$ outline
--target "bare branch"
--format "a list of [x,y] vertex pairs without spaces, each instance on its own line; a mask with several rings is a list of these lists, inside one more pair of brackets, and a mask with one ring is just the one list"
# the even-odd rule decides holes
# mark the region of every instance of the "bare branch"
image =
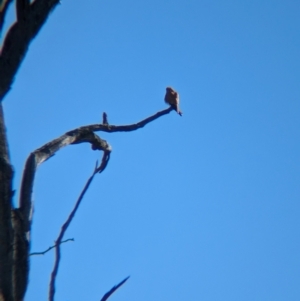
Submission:
[[[61,255],[60,250],[60,245],[62,241],[64,235],[67,229],[74,217],[84,196],[90,185],[94,177],[99,171],[97,166],[96,166],[92,174],[85,185],[72,211],[63,225],[60,232],[55,244],[55,261],[53,270],[51,274],[49,289],[49,301],[54,301],[55,288],[55,284],[56,278],[58,271]],[[107,156],[106,152],[105,151],[102,157]]]
[[60,1],[58,0],[35,0],[29,5],[29,0],[17,0],[16,4],[18,20],[12,25],[5,37],[2,48],[0,52],[0,103],[11,87],[14,77],[26,54],[30,43],[37,34],[47,19],[50,13]]
[[149,123],[157,119],[162,116],[170,113],[174,109],[171,107],[167,108],[167,109],[160,111],[153,115],[135,124],[127,125],[123,125],[119,126],[107,124],[108,125],[102,124],[95,124],[81,127],[76,130],[89,130],[94,132],[101,131],[110,133],[117,132],[128,132],[137,130],[143,127]]
[[160,117],[169,113],[174,109],[170,107],[151,116],[135,124],[118,126],[112,125],[97,124],[86,126],[84,126],[68,132],[64,135],[46,144],[32,153],[28,157],[23,175],[19,204],[20,209],[23,213],[25,221],[27,220],[28,226],[28,232],[30,229],[30,214],[32,209],[31,206],[31,197],[35,173],[38,165],[45,161],[55,154],[60,149],[70,144],[76,144],[86,142],[91,143],[92,149],[95,150],[101,150],[105,152],[100,166],[98,172],[102,172],[105,168],[108,162],[112,148],[109,144],[94,133],[94,131],[102,131],[111,133],[114,132],[127,132],[136,130],[141,128]]
[[[59,150],[67,145],[87,142],[92,144],[94,150],[100,150],[104,151],[101,167],[95,169],[94,173],[100,172],[104,170],[108,161],[111,148],[109,144],[94,133],[87,130],[76,130],[62,136],[59,138],[54,140],[33,152],[28,158],[26,163],[21,186],[19,208],[13,211],[15,215],[13,220],[15,233],[14,252],[14,278],[16,283],[14,286],[14,291],[21,297],[17,299],[21,301],[22,292],[25,292],[28,280],[29,265],[28,261],[29,253],[29,242],[32,214],[32,205],[31,198],[35,175],[37,167],[52,156]],[[55,243],[61,243],[61,240]],[[20,269],[20,266],[25,268]]]
[[[43,255],[50,251],[52,249],[56,247],[56,244],[50,247],[44,251],[42,252],[34,252],[29,254],[29,256],[39,255]],[[72,237],[71,239],[67,239],[63,241],[60,242],[60,244],[66,243],[66,242],[70,241],[74,241],[74,240]]]
[[108,292],[104,295],[100,301],[106,301],[114,292],[128,280],[130,276],[127,277],[118,284],[115,286]]
[[5,18],[6,14],[7,11],[10,4],[11,4],[12,0],[1,0],[0,9],[0,34],[1,34]]
[[39,165],[54,155],[58,151],[62,148],[71,144],[86,143],[86,142],[91,143],[93,150],[100,150],[104,151],[108,153],[111,151],[111,147],[106,141],[102,139],[94,133],[88,130],[84,129],[76,129],[46,144],[40,148],[30,154],[26,162],[22,181],[20,194],[19,207],[23,215],[24,220],[27,225],[26,229],[30,232],[30,219],[32,208],[31,197],[36,170]]
[[[127,132],[139,129],[158,118],[171,112],[174,108],[170,107],[151,116],[135,124],[129,125],[118,126],[106,124],[97,124],[81,127],[68,132],[60,137],[46,144],[30,154],[26,162],[21,187],[18,212],[18,216],[21,216],[20,221],[22,221],[22,227],[18,227],[24,232],[18,235],[23,238],[19,240],[25,244],[24,236],[25,237],[29,238],[32,216],[32,205],[31,198],[36,170],[39,165],[51,157],[62,148],[71,144],[76,144],[88,142],[93,150],[99,150],[104,152],[100,166],[96,165],[94,172],[87,182],[83,190],[72,211],[64,225],[63,225],[55,246],[56,254],[55,264],[51,276],[49,294],[49,300],[53,300],[55,291],[55,281],[58,270],[60,259],[60,247],[64,234],[72,220],[79,206],[84,195],[92,181],[96,173],[102,173],[105,169],[109,161],[112,148],[109,144],[94,133],[94,131],[115,132]],[[27,249],[27,258],[29,255],[29,246]],[[21,279],[27,279],[25,276]],[[24,267],[26,262],[24,260]]]

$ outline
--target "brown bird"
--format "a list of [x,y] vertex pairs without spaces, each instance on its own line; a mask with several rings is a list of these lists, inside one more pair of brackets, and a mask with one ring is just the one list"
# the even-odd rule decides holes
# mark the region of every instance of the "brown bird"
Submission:
[[166,94],[164,99],[166,103],[168,103],[181,117],[183,113],[180,111],[179,106],[179,95],[173,88],[169,87],[167,87],[166,90]]

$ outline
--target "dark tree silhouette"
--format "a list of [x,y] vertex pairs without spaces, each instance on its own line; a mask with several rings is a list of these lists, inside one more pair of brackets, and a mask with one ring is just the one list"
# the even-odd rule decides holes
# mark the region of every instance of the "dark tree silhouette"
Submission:
[[[36,0],[32,2],[28,0],[16,0],[15,5],[17,20],[9,29],[5,36],[3,44],[0,50],[0,301],[19,301],[23,300],[26,292],[28,281],[30,255],[43,254],[54,248],[56,256],[52,273],[50,278],[49,293],[49,300],[54,300],[55,288],[55,282],[60,260],[60,247],[63,242],[64,234],[75,215],[84,196],[95,175],[104,171],[109,161],[111,153],[111,147],[108,142],[99,137],[95,132],[103,131],[108,133],[117,132],[127,132],[139,129],[158,118],[170,112],[175,108],[171,107],[159,112],[135,124],[129,125],[109,125],[107,113],[103,113],[103,123],[83,126],[70,131],[39,148],[30,154],[26,162],[21,185],[19,202],[17,209],[13,207],[12,199],[14,193],[12,189],[13,169],[9,156],[9,148],[7,140],[2,101],[10,90],[16,74],[27,52],[29,45],[45,23],[49,15],[60,1],[54,0]],[[32,192],[36,170],[39,165],[51,157],[62,148],[71,144],[79,144],[82,143],[91,143],[91,150],[103,152],[101,164],[96,164],[91,176],[88,180],[66,221],[63,225],[54,246],[43,252],[30,254],[30,236],[32,217]],[[0,5],[0,33],[2,32],[4,20],[9,6],[13,1],[9,0],[1,0]],[[128,276],[104,295],[101,300],[107,300],[111,294],[127,281]]]

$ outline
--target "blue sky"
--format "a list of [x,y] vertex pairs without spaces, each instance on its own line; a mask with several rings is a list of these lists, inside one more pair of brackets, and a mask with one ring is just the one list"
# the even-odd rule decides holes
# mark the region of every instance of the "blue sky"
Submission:
[[[130,274],[130,280],[109,300],[184,300],[223,301],[284,300],[295,301],[300,299],[300,220],[300,145],[299,141],[300,83],[300,1],[294,1],[97,1],[91,0],[84,3],[77,1],[62,1],[31,45],[10,92],[4,102],[12,162],[15,168],[15,188],[18,192],[23,166],[29,153],[51,140],[76,127],[101,122],[102,111],[107,112],[110,124],[120,125],[135,123],[167,107],[163,100],[166,86],[171,85],[180,93],[183,118],[174,112],[133,133],[98,133],[112,145],[113,151],[108,168],[94,180],[65,238],[74,238],[76,242],[64,244],[57,285],[56,300],[98,300],[114,285]],[[42,251],[52,244],[100,155],[90,149],[90,145],[76,145],[64,149],[40,167],[37,174],[33,195],[35,206],[32,236],[32,251]],[[47,298],[50,273],[53,265],[53,251],[44,256],[32,258],[27,300],[43,300]]]

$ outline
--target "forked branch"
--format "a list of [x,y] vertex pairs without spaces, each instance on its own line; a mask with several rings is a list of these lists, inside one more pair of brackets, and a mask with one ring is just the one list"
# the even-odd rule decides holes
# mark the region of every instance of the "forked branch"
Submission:
[[[0,103],[11,87],[14,78],[26,54],[31,42],[46,21],[50,13],[60,1],[58,0],[37,0],[33,1],[25,0],[16,0],[16,9],[17,21],[11,26],[6,35],[2,46],[0,50]],[[0,8],[0,23],[4,18],[5,14],[10,1],[6,0],[7,1],[1,1]]]
[[160,111],[153,115],[135,124],[118,126],[106,124],[95,124],[81,127],[70,131],[58,138],[46,144],[30,154],[26,162],[22,180],[19,204],[19,208],[22,213],[25,224],[25,228],[30,232],[30,216],[32,208],[31,197],[36,169],[39,165],[51,157],[62,148],[71,144],[77,144],[86,142],[90,143],[93,150],[100,150],[105,152],[107,154],[103,158],[100,166],[98,172],[102,172],[106,166],[109,159],[112,148],[106,141],[97,136],[94,132],[101,131],[110,133],[117,132],[125,132],[134,131],[143,127],[147,124],[166,114],[170,113],[174,109],[170,108]]
[[[24,266],[28,266],[27,262],[29,254],[29,244],[26,244],[25,238],[29,237],[31,225],[32,213],[32,203],[31,198],[36,170],[39,165],[51,157],[62,148],[71,144],[90,143],[93,150],[99,150],[104,152],[100,166],[96,166],[91,176],[88,180],[73,209],[68,218],[62,227],[59,235],[55,243],[55,251],[56,255],[54,267],[51,275],[49,293],[49,300],[53,301],[55,292],[55,281],[58,270],[60,259],[60,247],[65,233],[75,215],[84,196],[95,175],[104,171],[109,161],[112,148],[107,142],[93,132],[102,131],[110,133],[117,132],[127,132],[139,129],[158,118],[171,112],[174,108],[170,108],[160,111],[153,115],[135,124],[118,126],[108,124],[106,115],[105,124],[95,124],[81,127],[68,132],[60,137],[46,144],[30,154],[26,162],[21,187],[19,203],[19,208],[15,210],[16,221],[20,221],[18,237],[22,237],[23,252],[17,252],[14,254],[20,254],[20,261],[24,262]],[[28,275],[23,275],[22,279],[22,283],[27,283]],[[25,249],[27,256],[24,256]]]

